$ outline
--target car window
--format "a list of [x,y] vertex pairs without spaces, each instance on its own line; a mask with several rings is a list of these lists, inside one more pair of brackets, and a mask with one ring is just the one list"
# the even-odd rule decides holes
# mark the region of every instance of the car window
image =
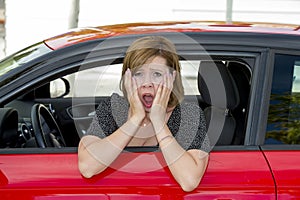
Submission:
[[[239,145],[244,145],[247,122],[248,106],[251,84],[253,59],[248,58],[244,60],[240,58],[234,59],[231,55],[228,59],[226,57],[213,60],[180,60],[181,70],[184,92],[184,102],[197,104],[202,108],[207,122],[208,134],[212,143],[218,146]],[[25,125],[28,129],[32,130],[32,123],[30,119],[33,107],[29,106],[37,102],[46,105],[59,125],[67,147],[74,147],[78,146],[79,139],[86,133],[90,125],[95,114],[95,110],[101,101],[105,100],[114,93],[122,94],[119,85],[121,77],[122,63],[113,63],[113,64],[86,69],[71,73],[40,86],[5,106],[17,108],[21,125]],[[27,136],[21,128],[19,131],[25,140],[25,143],[17,146],[28,147],[36,146],[36,143],[28,143],[34,140],[34,131],[30,131],[32,137]],[[223,116],[226,118],[223,122],[219,122],[219,118],[214,119],[214,116]],[[201,81],[203,76],[207,78],[204,84]],[[218,104],[225,99],[225,105]],[[209,131],[214,129],[219,126],[218,131]],[[206,90],[206,84],[212,84]],[[295,93],[299,90],[295,87]],[[210,100],[215,98],[215,102]],[[227,76],[224,72],[228,72]],[[299,74],[295,72],[295,76]],[[217,136],[213,135],[217,132]]]
[[[109,96],[113,93],[123,94],[121,93],[119,85],[121,77],[122,64],[113,64],[111,65],[103,66],[85,70],[81,71],[63,77],[70,82],[70,93],[63,98],[74,97],[90,97]],[[182,61],[180,62],[182,69],[183,84],[184,86],[186,95],[200,95],[197,86],[197,73],[200,61]],[[60,79],[56,79],[50,83],[50,94],[52,98],[56,98],[61,94],[64,89],[64,85]]]
[[300,56],[287,55],[283,54],[276,54],[275,58],[274,67],[272,86],[268,118],[268,123],[265,144],[300,144],[300,103]]
[[[100,102],[106,99],[113,93],[118,93],[122,95],[119,86],[121,75],[122,63],[118,63],[81,70],[65,75],[54,80],[43,84],[23,95],[8,104],[4,107],[17,109],[19,118],[16,127],[23,127],[18,129],[17,134],[12,136],[15,143],[9,144],[10,147],[38,147],[34,137],[35,133],[33,127],[32,116],[34,104],[43,104],[47,107],[59,126],[67,147],[77,147],[80,139],[87,131],[95,114],[95,110]],[[248,102],[250,93],[252,70],[254,60],[249,58],[246,60],[239,58],[234,59],[231,55],[228,59],[225,57],[221,59],[213,60],[180,60],[181,67],[182,79],[184,90],[184,101],[198,104],[204,112],[205,117],[207,121],[208,133],[210,138],[210,127],[215,128],[215,124],[223,126],[218,130],[219,134],[214,144],[218,146],[229,145],[244,145],[246,125],[248,112]],[[213,89],[211,87],[206,93],[201,82],[202,75],[208,78],[206,81],[211,82]],[[228,119],[224,120],[232,124],[220,123],[211,116],[221,116],[213,112],[217,112]],[[217,104],[210,102],[210,98],[211,92],[217,94]],[[219,107],[218,103],[220,99],[229,100],[225,107]],[[214,74],[210,74],[210,69],[217,65],[223,69],[218,71],[212,70]],[[228,76],[233,83],[224,91],[224,87],[229,81]],[[201,73],[201,69],[209,69],[207,75]],[[226,71],[228,78],[224,78],[224,74],[220,74]],[[224,84],[218,86],[217,82]],[[231,91],[237,91],[236,95]],[[299,91],[295,87],[294,91]],[[295,72],[295,76],[299,74]]]
[[[251,77],[251,67],[240,61],[235,61],[231,59],[229,60],[218,60],[214,61],[222,64],[227,69],[236,85],[239,97],[237,103],[224,108],[228,118],[233,119],[234,123],[232,130],[227,130],[223,132],[228,134],[221,137],[217,145],[244,145],[246,121],[248,110],[248,103],[250,91]],[[84,70],[65,76],[64,79],[68,80],[70,84],[70,91],[68,95],[63,96],[63,98],[90,97],[107,97],[114,93],[122,94],[119,86],[122,68],[122,63],[114,64]],[[180,60],[181,67],[182,79],[185,97],[185,101],[199,104],[199,105],[205,112],[209,113],[210,108],[207,108],[208,104],[206,103],[207,98],[203,99],[200,93],[199,78],[199,68],[204,60]],[[61,94],[59,83],[59,80],[51,81],[51,97],[55,98]],[[229,97],[230,101],[235,97]],[[219,78],[221,76],[212,78]],[[218,90],[222,88],[215,88]],[[85,130],[81,132],[87,132]]]

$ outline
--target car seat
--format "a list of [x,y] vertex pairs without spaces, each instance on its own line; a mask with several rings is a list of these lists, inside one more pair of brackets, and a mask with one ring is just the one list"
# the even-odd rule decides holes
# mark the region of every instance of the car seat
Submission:
[[245,65],[241,63],[237,62],[227,62],[227,67],[236,83],[239,94],[240,102],[238,106],[233,110],[232,114],[236,120],[236,128],[234,140],[233,144],[240,145],[244,143],[245,135],[245,130],[246,120],[248,105],[250,90],[251,73],[248,67]]
[[198,83],[198,88],[202,99],[208,106],[204,108],[204,112],[207,122],[207,134],[210,140],[211,145],[229,145],[233,143],[236,126],[236,121],[232,115],[232,111],[239,105],[239,95],[237,87],[234,80],[225,64],[221,61],[201,61],[199,66]]

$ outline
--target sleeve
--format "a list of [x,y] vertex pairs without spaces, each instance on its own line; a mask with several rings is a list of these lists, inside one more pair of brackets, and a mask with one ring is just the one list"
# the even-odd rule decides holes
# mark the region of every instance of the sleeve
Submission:
[[101,102],[95,112],[95,115],[90,126],[87,131],[86,135],[93,135],[103,138],[111,134],[117,129],[117,125],[112,114],[110,98],[106,100]]

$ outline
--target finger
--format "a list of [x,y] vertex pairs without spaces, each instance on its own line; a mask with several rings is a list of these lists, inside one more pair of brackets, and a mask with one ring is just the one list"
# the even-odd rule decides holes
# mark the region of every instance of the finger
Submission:
[[159,104],[160,102],[162,92],[163,86],[163,81],[159,83],[158,86],[155,97],[153,103],[154,104]]
[[132,89],[134,93],[137,93],[138,86],[135,78],[131,77],[132,85]]
[[173,78],[173,81],[175,81],[177,73],[175,70],[174,70],[172,74]]
[[138,94],[138,86],[136,81],[133,77],[132,80],[132,90],[133,94],[132,94],[135,99],[136,100],[140,101]]
[[172,88],[173,83],[172,78],[170,73],[169,73],[165,75],[164,80],[165,84],[164,85],[163,94],[168,97]]
[[167,88],[170,90],[172,86],[173,78],[171,74],[172,73],[168,73],[166,79],[167,77]]
[[174,77],[174,75],[170,75],[171,79],[170,77],[171,81],[170,82],[171,86],[170,89],[171,87],[170,92],[171,94],[174,88],[175,78],[176,74],[176,72]]
[[170,83],[169,76],[167,73],[164,77],[164,83],[161,90],[161,105],[164,105],[162,106],[167,107],[168,101],[169,101],[170,91],[169,87]]
[[167,80],[167,84],[164,93],[165,91],[165,96],[166,100],[165,100],[168,104],[168,102],[170,98],[171,93],[173,89],[174,78],[173,73],[169,73],[167,77],[166,76]]
[[134,92],[133,87],[133,83],[134,85],[133,81],[134,79],[132,77],[131,70],[128,68],[126,72],[126,75],[125,75],[127,83],[126,85],[126,89],[128,97],[128,100],[132,99],[132,97],[134,97],[135,90]]
[[125,71],[124,78],[124,85],[127,92],[128,94],[130,92],[131,88],[130,86],[131,84],[130,72],[129,68]]

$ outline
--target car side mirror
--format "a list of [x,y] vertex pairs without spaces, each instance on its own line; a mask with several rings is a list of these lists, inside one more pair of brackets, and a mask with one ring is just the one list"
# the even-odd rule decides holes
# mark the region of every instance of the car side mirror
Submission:
[[68,80],[64,78],[60,78],[53,81],[51,81],[50,86],[50,92],[51,98],[60,98],[64,96],[69,94],[70,92],[70,84]]

